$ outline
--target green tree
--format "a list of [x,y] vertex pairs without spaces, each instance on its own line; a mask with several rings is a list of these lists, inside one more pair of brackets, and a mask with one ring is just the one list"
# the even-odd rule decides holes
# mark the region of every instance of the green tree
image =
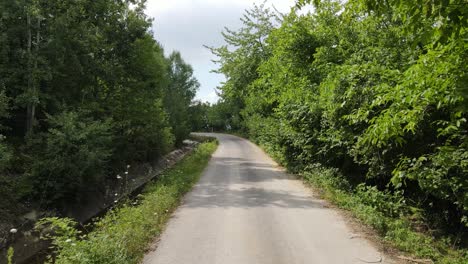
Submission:
[[0,147],[0,174],[8,170],[7,180],[17,191],[21,186],[27,192],[19,191],[23,199],[36,203],[43,197],[43,205],[60,206],[79,197],[79,193],[87,184],[95,184],[97,188],[101,187],[103,178],[111,175],[130,162],[151,161],[170,151],[175,143],[179,144],[189,132],[188,109],[198,84],[189,65],[184,62],[178,53],[166,58],[160,44],[154,39],[150,30],[152,22],[144,13],[146,1],[142,0],[79,0],[50,1],[46,0],[9,0],[0,2]]
[[208,112],[210,108],[210,104],[209,103],[205,103],[198,101],[197,101],[190,105],[189,110],[189,119],[190,123],[191,131],[195,132],[200,131],[207,131],[209,127],[208,118]]
[[187,138],[191,130],[189,116],[190,118],[189,109],[190,105],[200,85],[199,83],[193,75],[193,71],[192,67],[184,62],[179,52],[173,52],[168,59],[168,75],[169,83],[164,93],[164,106],[168,113],[170,122],[175,138],[175,145],[180,146],[183,140]]
[[[296,10],[282,17],[281,25],[265,31],[264,45],[266,53],[259,52],[251,33],[239,34],[242,30],[226,37],[226,43],[240,43],[237,49],[230,49],[226,46],[213,51],[219,56],[220,72],[226,74],[227,82],[220,88],[227,111],[220,107],[213,107],[216,117],[230,111],[242,114],[241,124],[252,138],[266,147],[291,169],[304,170],[316,168],[310,164],[320,163],[326,166],[339,168],[349,182],[355,185],[362,183],[376,190],[403,193],[413,206],[424,208],[424,217],[430,225],[436,228],[459,230],[467,227],[468,189],[466,163],[467,122],[466,103],[463,92],[466,87],[467,57],[464,38],[466,34],[466,11],[461,9],[460,1],[365,1],[355,0],[343,4],[337,1],[314,1],[315,13],[306,15],[298,15]],[[299,6],[312,1],[298,1]],[[236,77],[245,82],[236,84]]]
[[81,114],[73,112],[66,112],[58,115],[49,117],[50,129],[44,136],[44,146],[39,146],[38,155],[32,169],[32,173],[36,195],[41,198],[43,204],[52,204],[60,202],[65,206],[67,202],[76,202],[82,192],[82,188],[88,188],[102,183],[106,166],[105,166],[112,153],[112,144],[111,125],[110,120],[103,122],[90,119]]
[[270,56],[271,52],[266,39],[270,33],[280,21],[280,16],[276,13],[263,5],[254,5],[253,9],[247,10],[241,20],[244,26],[236,31],[227,28],[222,32],[226,45],[216,48],[212,47],[208,47],[212,53],[218,57],[216,63],[220,66],[215,72],[225,75],[226,81],[219,89],[222,91],[221,96],[225,102],[234,107],[231,110],[236,119],[241,120],[240,110],[245,106],[245,98],[249,91],[249,87],[258,77],[258,68],[262,62]]

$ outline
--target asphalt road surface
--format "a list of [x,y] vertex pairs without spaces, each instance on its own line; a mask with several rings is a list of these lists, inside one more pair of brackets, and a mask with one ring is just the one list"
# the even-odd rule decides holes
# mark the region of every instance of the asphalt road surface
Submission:
[[220,144],[204,172],[199,182],[185,198],[182,205],[177,209],[157,244],[157,248],[147,253],[143,261],[146,264],[184,264],[188,263],[203,264],[320,264],[386,263],[392,263],[381,254],[376,247],[352,231],[337,211],[326,207],[324,202],[312,196],[310,190],[304,186],[302,182],[287,174],[257,146],[247,140],[235,136],[222,134],[208,134],[218,137]]

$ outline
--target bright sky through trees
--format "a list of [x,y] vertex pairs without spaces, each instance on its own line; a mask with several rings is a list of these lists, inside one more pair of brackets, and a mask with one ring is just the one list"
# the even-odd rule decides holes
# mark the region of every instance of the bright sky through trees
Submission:
[[[193,66],[195,75],[201,85],[196,98],[204,101],[215,102],[218,98],[215,93],[215,89],[225,78],[219,74],[209,72],[217,67],[210,61],[215,58],[203,45],[214,46],[219,46],[223,44],[223,39],[220,33],[225,26],[231,29],[237,29],[242,25],[239,19],[242,15],[245,9],[252,7],[253,3],[262,3],[262,1],[242,0],[225,0],[221,1],[209,0],[175,0],[171,1],[163,0],[148,0],[146,13],[155,19],[153,23],[153,29],[156,39],[161,42],[167,53],[169,53],[173,50],[178,50],[183,54],[186,61]],[[288,12],[291,6],[295,4],[295,0],[271,0],[267,2],[268,7],[272,5],[280,12]]]

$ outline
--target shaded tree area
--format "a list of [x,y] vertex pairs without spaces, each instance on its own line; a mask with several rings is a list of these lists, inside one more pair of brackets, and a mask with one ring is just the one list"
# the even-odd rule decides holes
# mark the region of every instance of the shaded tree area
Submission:
[[31,203],[40,207],[59,208],[65,204],[79,201],[82,190],[90,186],[102,186],[105,177],[113,177],[129,163],[151,161],[166,153],[188,136],[190,130],[187,111],[199,85],[193,75],[193,71],[177,51],[166,58],[162,46],[154,39],[150,30],[152,21],[144,14],[145,0],[69,0],[59,1],[37,0],[7,0],[0,2],[0,207],[2,218],[13,214],[17,203]]
[[240,126],[239,113],[236,105],[232,104],[232,102],[228,102],[221,100],[213,104],[200,102],[194,102],[190,107],[190,113],[191,131],[219,132],[223,132],[235,130],[239,130]]
[[468,152],[466,98],[468,56],[466,47],[467,31],[467,10],[462,1],[379,1],[354,0],[343,3],[336,1],[298,1],[298,7],[314,2],[315,12],[300,16],[297,8],[284,15],[273,12],[263,6],[256,6],[245,14],[243,28],[237,31],[227,30],[223,33],[227,45],[211,49],[218,58],[219,72],[225,74],[227,81],[220,89],[223,102],[236,102],[229,114],[239,117],[239,128],[266,148],[291,170],[304,172],[321,166],[337,168],[347,182],[359,190],[370,188],[397,195],[407,204],[408,214],[422,222],[437,236],[438,232],[454,234],[455,244],[468,236]]

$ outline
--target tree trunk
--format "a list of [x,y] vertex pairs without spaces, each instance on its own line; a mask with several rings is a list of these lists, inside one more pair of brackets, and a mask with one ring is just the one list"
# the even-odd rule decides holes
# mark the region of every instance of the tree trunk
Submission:
[[31,22],[31,18],[29,12],[27,16],[28,30],[28,92],[27,90],[28,96],[27,110],[26,131],[26,135],[32,135],[33,133],[35,117],[37,96],[37,82],[38,59],[40,36],[40,26],[41,20],[39,16],[37,19],[37,27],[36,38],[35,55],[32,54],[32,41]]
[[[27,45],[28,59],[27,68],[28,76],[27,89],[26,93],[29,93],[32,91],[33,84],[32,63],[32,43],[31,22],[31,17],[28,9],[27,14],[27,32],[28,40]],[[32,123],[33,110],[31,102],[27,102],[27,106],[26,127],[26,135],[28,135],[32,133],[33,124]],[[27,96],[29,97],[31,95],[30,94]],[[30,100],[30,98],[27,99]]]

